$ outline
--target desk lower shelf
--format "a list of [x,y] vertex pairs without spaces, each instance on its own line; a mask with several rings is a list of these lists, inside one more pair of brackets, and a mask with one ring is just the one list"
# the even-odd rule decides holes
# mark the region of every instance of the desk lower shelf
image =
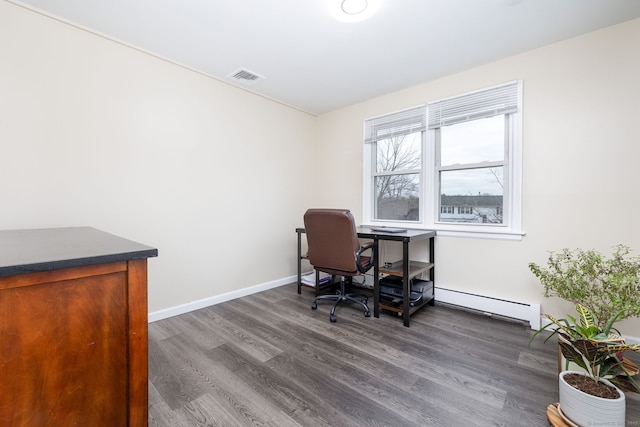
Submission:
[[[415,261],[409,261],[409,280],[434,268],[434,263]],[[396,313],[398,316],[402,316],[404,310],[402,302],[393,302],[380,299],[380,309]],[[401,262],[391,267],[380,268],[380,273],[398,277],[403,277],[403,267]],[[409,310],[409,315],[411,315],[425,305],[429,304],[434,305],[434,297],[433,292],[429,297],[425,296],[424,299],[417,304],[411,306]]]
[[[409,261],[409,279],[410,279],[433,268],[434,267],[434,263],[421,262],[417,261]],[[403,267],[401,262],[396,264],[400,264],[389,267],[381,267],[379,271],[383,274],[386,274],[399,277],[403,277]]]
[[[402,316],[403,312],[403,307],[401,302],[396,303],[388,301],[381,300],[379,304],[380,309],[392,312],[397,313],[398,316]],[[435,301],[434,297],[432,296],[425,299],[419,303],[411,306],[409,310],[409,314],[411,315],[425,305],[434,305]]]

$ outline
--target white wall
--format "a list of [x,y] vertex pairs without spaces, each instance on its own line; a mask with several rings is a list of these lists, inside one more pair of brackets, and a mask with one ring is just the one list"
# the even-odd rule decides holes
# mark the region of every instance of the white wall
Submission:
[[[622,243],[634,248],[634,255],[640,255],[640,230],[637,220],[640,209],[640,128],[638,124],[638,107],[640,100],[640,19],[536,50],[323,115],[319,118],[320,162],[342,172],[338,174],[321,174],[317,204],[351,207],[357,219],[362,219],[362,122],[366,118],[515,79],[524,79],[524,173],[523,226],[526,234],[520,242],[446,237],[438,237],[436,243],[436,284],[441,287],[523,302],[541,303],[543,311],[557,316],[574,312],[570,303],[542,297],[542,288],[528,269],[528,262],[546,263],[547,251],[579,247],[597,249],[610,254],[613,244]],[[622,333],[640,337],[640,319],[632,319],[620,324]]]
[[[366,118],[513,79],[524,79],[524,225],[527,235],[520,242],[437,237],[437,282],[439,286],[513,300],[542,303],[543,310],[559,316],[572,309],[568,303],[543,299],[541,288],[527,268],[528,261],[545,262],[547,251],[570,247],[591,247],[608,252],[615,243],[625,243],[640,253],[640,237],[634,216],[640,210],[637,113],[640,67],[640,20],[633,21],[359,104],[317,118],[6,2],[0,4],[0,229],[88,225],[159,248],[159,257],[149,261],[150,312],[155,312],[263,284],[291,281],[296,267],[295,227],[301,225],[303,211],[310,206],[350,207],[358,220],[362,211],[362,121]],[[640,319],[623,322],[622,332],[640,337]]]
[[151,312],[273,281],[290,281],[295,272],[296,226],[301,225],[303,211],[312,203],[315,185],[314,174],[308,171],[316,145],[316,118],[131,48],[5,2],[0,2],[0,229],[90,226],[158,248],[160,257],[149,260],[149,308]]

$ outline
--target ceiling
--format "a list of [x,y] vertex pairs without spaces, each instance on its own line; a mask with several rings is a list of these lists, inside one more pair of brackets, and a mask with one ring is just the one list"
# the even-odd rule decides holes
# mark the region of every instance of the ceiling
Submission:
[[[367,21],[352,23],[338,21],[329,13],[329,3],[341,0],[7,0],[13,3],[29,7],[81,27],[140,49],[312,114],[320,114],[493,61],[612,25],[640,17],[640,0],[383,0],[379,11]],[[264,77],[249,85],[233,80],[228,76],[242,68]]]

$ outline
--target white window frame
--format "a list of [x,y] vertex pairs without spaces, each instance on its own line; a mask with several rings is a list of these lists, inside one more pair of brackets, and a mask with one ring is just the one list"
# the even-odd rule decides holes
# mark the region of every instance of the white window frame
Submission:
[[[478,224],[443,222],[438,222],[440,209],[436,162],[436,129],[429,129],[424,139],[422,185],[420,216],[418,221],[383,221],[374,219],[373,200],[374,189],[373,178],[375,155],[375,145],[370,143],[364,144],[363,161],[363,225],[382,225],[437,230],[439,235],[446,236],[474,237],[513,240],[520,240],[524,233],[522,229],[522,147],[523,81],[517,80],[427,103],[427,116],[438,102],[450,100],[465,99],[464,97],[515,85],[517,110],[508,114],[508,125],[506,155],[504,161],[508,166],[508,172],[505,176],[505,193],[503,197],[503,224]],[[497,109],[495,114],[505,114]]]
[[[426,103],[413,107],[393,112],[365,120],[363,132],[365,136],[363,174],[364,172],[363,211],[363,217],[366,218],[363,224],[375,225],[389,225],[387,226],[401,225],[405,227],[422,228],[424,214],[422,210],[424,209],[425,185],[424,164],[425,156],[424,152],[426,135]],[[375,126],[376,121],[381,124],[381,128],[385,128],[385,123],[396,122],[394,118],[402,120],[402,117],[412,116],[412,120],[407,120],[413,127],[417,124],[415,110],[423,109],[423,113],[418,115],[423,118],[421,124],[422,128],[421,147],[422,158],[421,160],[422,166],[420,170],[402,170],[394,171],[390,173],[386,172],[377,173],[376,168],[376,160],[375,141],[370,140],[377,132],[368,126]],[[405,173],[410,174],[419,173],[420,212],[418,220],[397,221],[382,219],[374,219],[375,213],[375,202],[374,198],[375,186],[375,177],[387,174],[394,175],[400,175]]]

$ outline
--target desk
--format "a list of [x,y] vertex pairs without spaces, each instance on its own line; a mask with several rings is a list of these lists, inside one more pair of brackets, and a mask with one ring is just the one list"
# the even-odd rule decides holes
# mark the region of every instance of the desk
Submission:
[[[435,286],[435,256],[434,243],[436,232],[432,230],[425,230],[409,229],[402,233],[391,233],[373,230],[365,226],[359,226],[357,230],[358,237],[372,240],[376,243],[374,247],[374,256],[377,261],[374,267],[374,317],[379,317],[380,307],[402,314],[404,326],[410,327],[410,315],[426,304],[434,305],[434,297],[426,298],[419,304],[412,307],[409,299],[410,279],[423,272],[429,271],[429,278]],[[380,273],[403,277],[403,302],[401,307],[393,307],[385,304],[381,304],[379,279]],[[401,242],[403,246],[403,255],[401,268],[384,269],[379,266],[379,241],[394,241]],[[429,263],[410,262],[409,242],[428,240],[429,246]],[[301,294],[301,261],[304,257],[301,252],[301,235],[306,232],[304,228],[297,228],[298,242],[298,293]]]

